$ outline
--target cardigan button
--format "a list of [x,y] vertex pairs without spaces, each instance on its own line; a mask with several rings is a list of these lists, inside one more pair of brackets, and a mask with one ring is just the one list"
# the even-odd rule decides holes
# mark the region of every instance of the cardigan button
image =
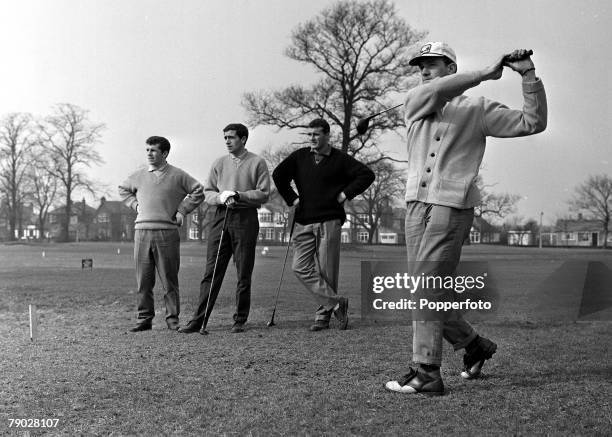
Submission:
[[431,157],[435,157],[435,153],[433,151],[430,155]]
[[421,185],[422,187],[426,187],[426,183],[424,181]]

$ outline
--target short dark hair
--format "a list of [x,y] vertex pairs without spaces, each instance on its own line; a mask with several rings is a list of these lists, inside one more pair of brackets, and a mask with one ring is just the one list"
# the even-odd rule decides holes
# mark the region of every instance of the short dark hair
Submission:
[[149,145],[158,145],[160,149],[161,152],[167,152],[169,153],[171,147],[170,143],[165,137],[157,136],[152,136],[148,138],[147,137],[146,144]]
[[231,130],[235,131],[239,138],[241,138],[245,137],[248,139],[249,134],[248,129],[246,126],[240,123],[229,123],[223,130],[224,133]]
[[330,132],[330,126],[327,121],[321,118],[319,118],[311,121],[308,126],[310,128],[322,128],[324,133],[326,134]]

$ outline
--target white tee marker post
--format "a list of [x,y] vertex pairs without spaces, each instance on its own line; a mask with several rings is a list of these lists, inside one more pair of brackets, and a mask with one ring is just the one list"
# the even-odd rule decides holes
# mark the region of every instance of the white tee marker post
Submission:
[[37,337],[38,335],[38,319],[35,305],[29,305],[29,310],[30,332],[30,339],[33,343]]

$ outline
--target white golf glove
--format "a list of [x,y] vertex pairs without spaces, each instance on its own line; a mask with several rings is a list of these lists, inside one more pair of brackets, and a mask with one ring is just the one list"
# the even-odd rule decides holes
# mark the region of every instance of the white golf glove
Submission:
[[219,196],[219,200],[224,204],[228,201],[228,199],[232,198],[237,193],[234,191],[225,190],[227,191],[223,191]]

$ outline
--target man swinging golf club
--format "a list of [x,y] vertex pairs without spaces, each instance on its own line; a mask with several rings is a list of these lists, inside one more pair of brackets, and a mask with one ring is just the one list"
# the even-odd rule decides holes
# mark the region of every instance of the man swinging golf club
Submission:
[[[460,258],[462,245],[469,233],[480,196],[474,183],[483,157],[487,136],[510,138],[534,134],[544,131],[547,123],[547,104],[543,83],[535,74],[535,68],[528,50],[516,50],[508,55],[501,56],[489,67],[473,72],[457,73],[456,54],[445,42],[431,42],[422,46],[419,52],[409,63],[419,67],[422,83],[408,91],[404,106],[407,131],[409,161],[407,170],[405,234],[409,266],[414,266],[413,275],[445,276],[454,274]],[[465,349],[463,378],[472,379],[478,376],[484,363],[495,353],[497,345],[488,339],[479,336],[457,311],[413,311],[413,360],[417,366],[398,379],[385,383],[388,390],[407,394],[420,393],[439,396],[445,392],[440,372],[443,338],[450,342],[455,350]],[[501,78],[505,66],[521,75],[524,104],[522,110],[515,110],[483,97],[473,98],[464,96],[463,92],[478,85],[482,82]],[[422,289],[420,297],[438,300],[454,299],[452,290],[448,293],[439,289]]]
[[[348,322],[348,299],[337,294],[341,227],[346,218],[343,203],[364,192],[374,180],[375,175],[369,168],[352,157],[334,148],[329,144],[330,126],[324,119],[314,119],[309,125],[311,145],[297,150],[280,163],[273,172],[273,179],[280,194],[289,206],[295,206],[295,225],[293,234],[294,254],[292,269],[305,288],[310,291],[319,307],[315,315],[315,322],[309,330],[316,331],[328,329],[332,312],[339,319],[339,329],[346,329]],[[291,186],[291,180],[295,183],[297,194]]]
[[270,193],[270,181],[268,169],[264,159],[253,153],[246,150],[245,146],[248,138],[248,128],[241,124],[230,124],[223,129],[225,141],[229,154],[218,159],[213,163],[205,188],[206,202],[216,207],[207,243],[207,257],[205,273],[200,285],[200,293],[198,305],[192,318],[187,325],[178,330],[182,333],[207,333],[205,329],[220,289],[229,260],[233,255],[237,271],[238,281],[236,291],[236,311],[233,317],[234,323],[230,332],[239,333],[244,331],[250,308],[251,280],[255,257],[256,244],[259,231],[257,208],[267,201]]

